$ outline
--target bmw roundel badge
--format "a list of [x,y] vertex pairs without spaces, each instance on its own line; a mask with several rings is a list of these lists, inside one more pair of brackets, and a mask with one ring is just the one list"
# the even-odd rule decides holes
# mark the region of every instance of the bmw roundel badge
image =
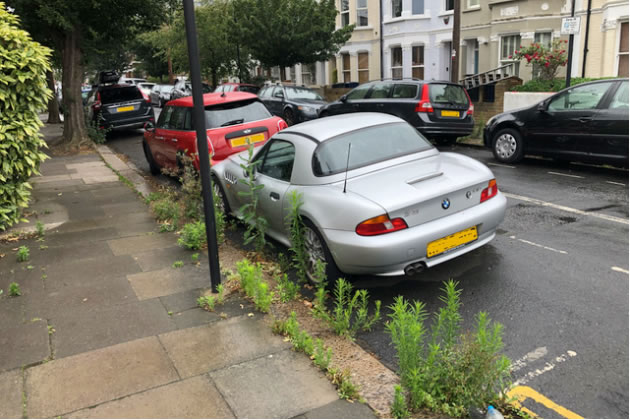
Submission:
[[448,198],[444,198],[446,199],[443,199],[442,204],[441,204],[443,209],[446,210],[450,207],[450,200]]

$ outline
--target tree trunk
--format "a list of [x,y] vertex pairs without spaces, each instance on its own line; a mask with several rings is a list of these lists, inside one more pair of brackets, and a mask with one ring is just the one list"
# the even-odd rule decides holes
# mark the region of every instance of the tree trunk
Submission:
[[175,82],[175,76],[173,73],[173,67],[171,55],[171,48],[167,49],[167,58],[168,70],[169,84],[173,85]]
[[80,30],[75,27],[72,31],[65,34],[62,58],[63,74],[63,84],[64,126],[63,138],[67,147],[77,148],[88,139],[87,132],[85,124],[81,93],[81,86],[83,77],[82,60],[82,54],[80,46]]
[[59,115],[59,104],[57,99],[55,82],[54,75],[52,71],[47,71],[47,83],[49,88],[53,92],[53,96],[48,102],[48,118],[47,123],[52,124],[57,124],[62,122]]

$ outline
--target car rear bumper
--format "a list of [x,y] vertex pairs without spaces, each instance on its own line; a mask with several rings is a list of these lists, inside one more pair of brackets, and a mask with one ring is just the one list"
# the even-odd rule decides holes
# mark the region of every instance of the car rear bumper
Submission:
[[[362,237],[351,231],[322,229],[330,250],[339,269],[347,274],[367,274],[381,276],[397,276],[405,274],[405,268],[412,263],[421,263],[429,268],[469,252],[484,245],[493,239],[497,228],[504,218],[506,206],[506,199],[500,191],[495,197],[479,205],[421,225],[388,234],[370,237]],[[433,257],[427,257],[427,246],[430,242],[467,229],[473,226],[477,226],[478,238],[472,242]]]
[[149,114],[131,117],[129,118],[113,120],[113,121],[104,120],[102,123],[104,126],[115,130],[118,129],[125,129],[142,128],[146,122],[151,121],[155,121],[154,114],[155,113],[151,112]]

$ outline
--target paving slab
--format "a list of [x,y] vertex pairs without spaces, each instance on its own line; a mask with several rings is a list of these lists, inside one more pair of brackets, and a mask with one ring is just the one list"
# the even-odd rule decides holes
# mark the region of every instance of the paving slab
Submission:
[[160,340],[164,345],[178,372],[182,378],[194,376],[234,364],[275,353],[290,346],[280,338],[270,333],[269,326],[265,325],[263,321],[250,319],[246,317],[238,317],[203,326],[184,329],[160,335]]
[[42,361],[50,356],[49,334],[46,322],[42,320],[30,321],[0,330],[0,372],[17,368],[34,363]]
[[182,381],[166,385],[114,401],[108,402],[91,409],[80,410],[71,414],[66,418],[234,418],[233,414],[207,375],[195,377]]
[[374,419],[378,418],[373,411],[365,404],[339,399],[322,407],[317,408],[294,418],[303,419]]
[[305,412],[331,403],[339,398],[334,387],[323,374],[314,368],[310,360],[305,355],[296,353],[291,350],[287,350],[216,371],[209,374],[233,411],[237,418],[289,418]]
[[[200,257],[199,261],[201,266],[208,267],[207,258],[205,258],[204,254],[198,251],[192,251],[178,246],[175,239],[168,248],[150,250],[145,252],[132,253],[133,257],[140,266],[143,271],[154,271],[169,267],[176,261],[180,260],[187,265],[193,262],[191,257],[194,253],[198,253]],[[205,260],[205,266],[202,260],[203,257]]]
[[22,418],[22,406],[23,378],[21,368],[0,374],[0,418]]
[[89,192],[93,198],[93,202],[99,205],[112,204],[116,204],[124,202],[132,202],[136,203],[139,201],[138,197],[130,188],[125,185],[121,185],[120,187],[97,189]]
[[133,302],[107,307],[95,308],[89,305],[77,307],[71,311],[60,309],[59,314],[50,315],[49,321],[56,331],[52,336],[52,340],[56,358],[60,358],[148,336],[155,335],[173,330],[175,326],[159,300],[155,299],[142,302]]
[[30,368],[26,372],[27,413],[29,417],[48,418],[62,415],[146,390],[178,380],[178,376],[157,337],[148,337],[143,339],[133,341],[57,360]]
[[33,177],[28,181],[32,184],[48,183],[51,182],[65,181],[73,179],[79,179],[77,178],[71,178],[71,174],[63,174],[61,175],[42,175]]
[[102,227],[100,228],[88,229],[69,232],[54,232],[54,234],[47,235],[44,239],[46,246],[62,246],[66,244],[71,244],[75,245],[93,242],[103,241],[117,238],[119,235],[117,230],[113,227]]
[[187,290],[186,291],[161,297],[159,299],[162,303],[167,311],[177,313],[192,309],[197,307],[197,298],[201,296],[204,290],[208,289],[209,287],[199,288]]
[[152,224],[153,228],[157,228],[154,218],[149,215],[145,210],[144,212],[126,213],[123,219],[119,216],[107,216],[100,218],[95,218],[87,220],[74,221],[70,221],[59,226],[55,231],[62,232],[68,232],[85,230],[106,227],[112,227],[118,230],[122,228],[126,232],[136,230],[136,226]]
[[[29,263],[35,267],[44,266],[48,266],[62,263],[66,261],[79,260],[103,257],[111,256],[113,255],[106,241],[91,242],[88,247],[84,244],[71,244],[63,246],[51,246],[43,251],[39,249],[40,243],[36,242],[32,242],[30,247],[31,251],[31,256]],[[42,244],[46,244],[45,240]]]
[[[1,331],[20,324],[24,321],[23,308],[23,301],[20,297],[14,298],[4,296],[0,301],[0,331]],[[4,294],[9,293],[3,288],[5,290]]]
[[188,290],[196,289],[210,286],[210,281],[209,270],[207,266],[203,267],[190,264],[179,268],[174,268],[170,267],[159,270],[128,275],[127,277],[138,299],[143,300],[179,293]]
[[126,255],[137,254],[149,250],[167,248],[171,247],[178,242],[177,241],[176,235],[164,233],[165,234],[151,235],[142,235],[118,239],[110,240],[107,242],[114,255]]
[[105,215],[110,216],[119,217],[124,214],[138,212],[148,212],[149,210],[147,205],[142,202],[138,199],[139,200],[112,204],[105,204],[101,206],[102,210],[104,211]]

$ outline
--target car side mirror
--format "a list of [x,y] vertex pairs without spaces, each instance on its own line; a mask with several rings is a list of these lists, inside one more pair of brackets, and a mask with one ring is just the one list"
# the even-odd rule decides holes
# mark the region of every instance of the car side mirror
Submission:
[[338,99],[342,102],[345,103],[347,100],[347,95],[343,95]]
[[147,122],[145,122],[144,127],[145,131],[151,132],[155,130],[155,127],[153,123],[149,121]]
[[537,107],[537,111],[540,112],[546,112],[547,110],[547,103],[548,102],[544,101],[540,103],[539,103]]

